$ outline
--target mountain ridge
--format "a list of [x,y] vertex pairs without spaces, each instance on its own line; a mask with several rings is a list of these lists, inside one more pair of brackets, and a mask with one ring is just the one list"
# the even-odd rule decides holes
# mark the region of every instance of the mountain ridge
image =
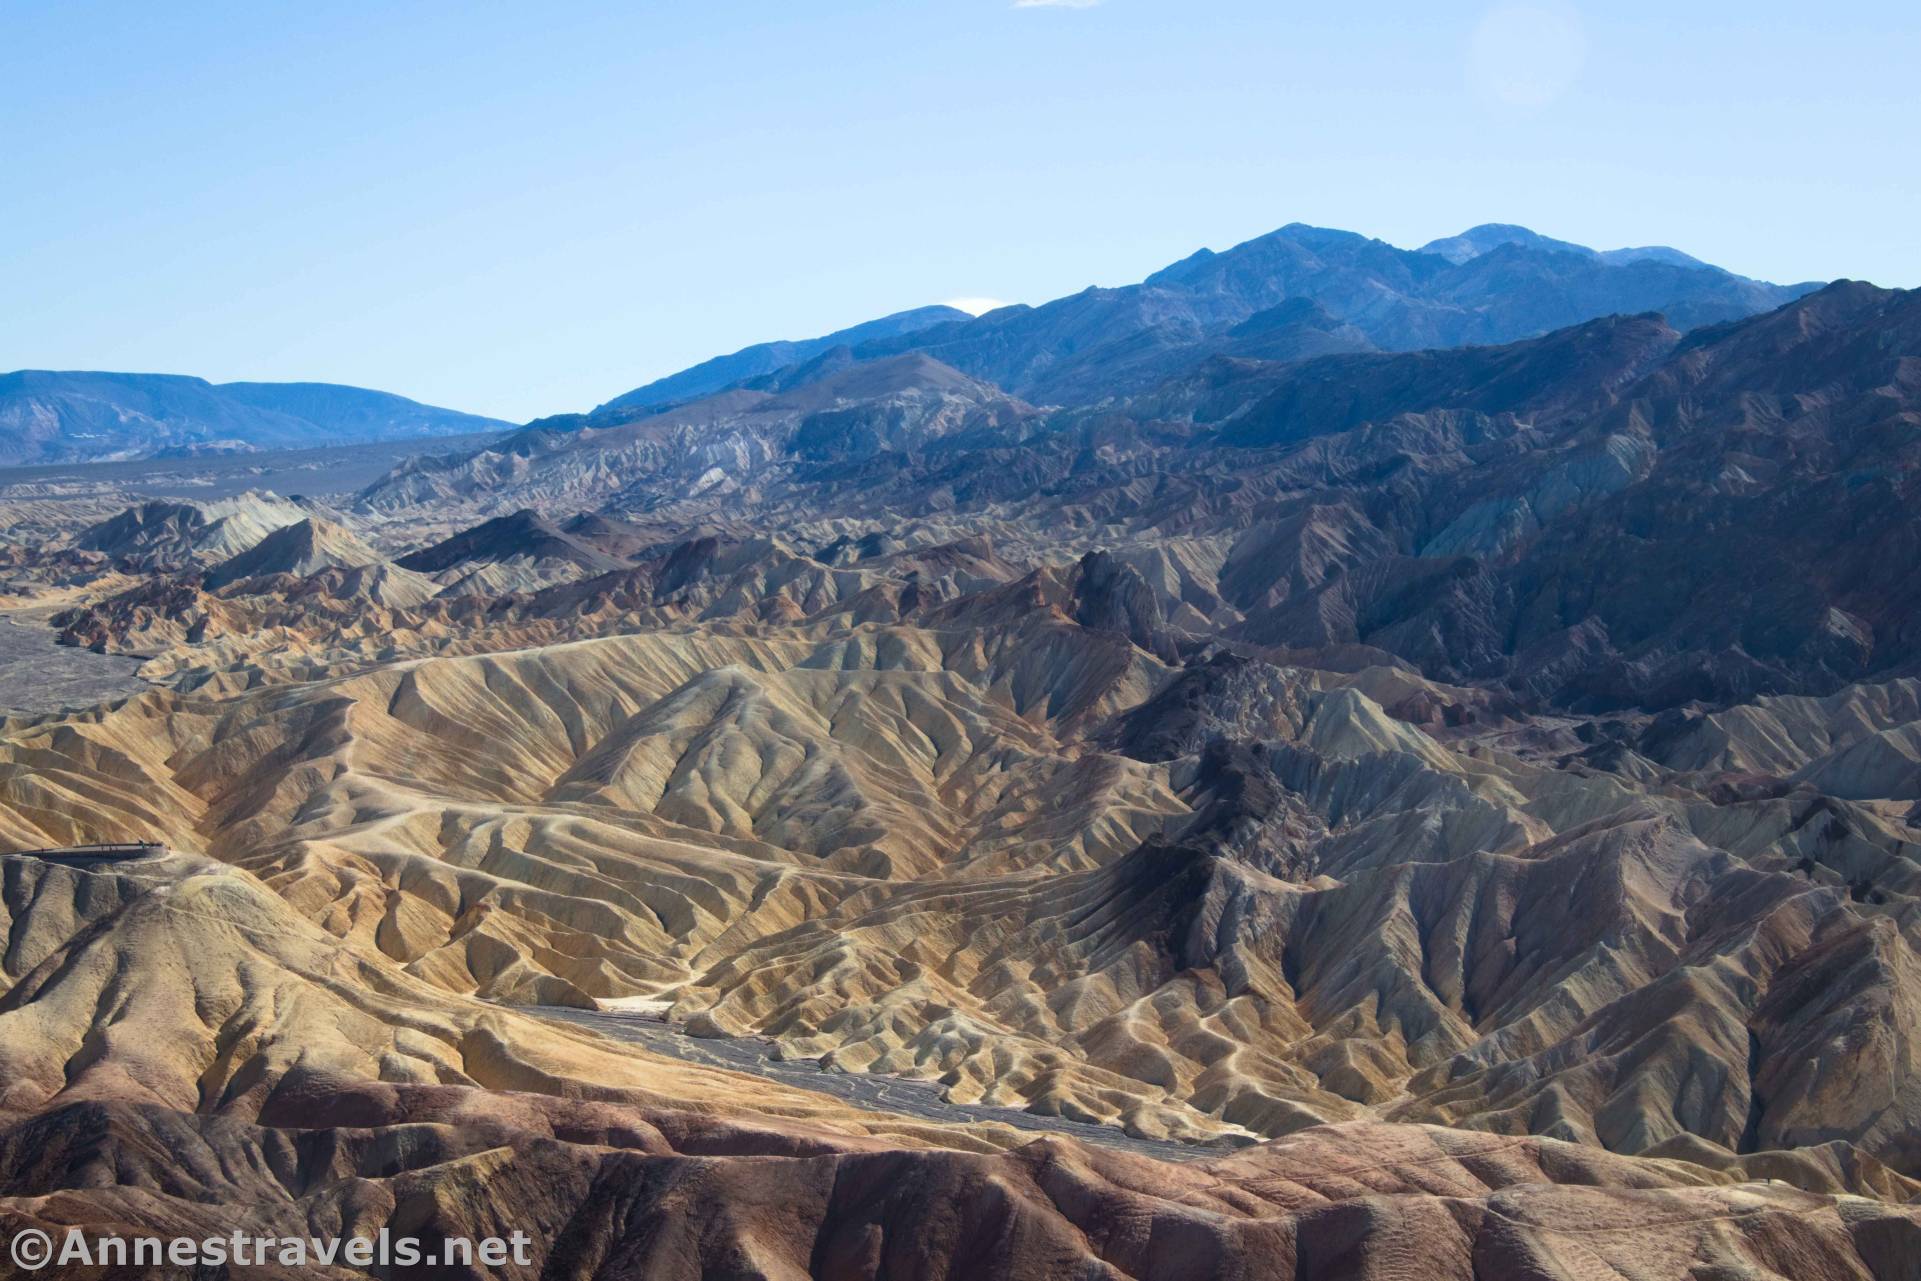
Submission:
[[420,437],[475,434],[507,428],[506,422],[420,403],[394,394],[340,384],[238,382],[219,384],[191,375],[85,371],[19,370],[0,374],[0,465],[131,458],[208,449],[282,448]]
[[[956,316],[886,336],[854,337],[860,327],[799,345],[761,344],[607,401],[593,415],[606,416],[665,403],[655,389],[680,379],[709,393],[810,360],[832,347],[847,346],[856,360],[920,350],[1033,403],[1080,404],[1101,394],[1136,392],[1208,354],[1233,354],[1232,330],[1256,315],[1290,302],[1310,301],[1325,314],[1316,327],[1347,349],[1413,350],[1508,342],[1607,315],[1660,311],[1681,330],[1767,311],[1819,286],[1755,282],[1666,247],[1597,251],[1507,224],[1486,224],[1410,251],[1352,232],[1293,223],[1220,252],[1204,248],[1129,285],[1092,288],[1034,306],[1014,304],[977,317]],[[751,371],[721,384],[722,362],[756,352]]]
[[967,318],[967,313],[946,305],[933,305],[895,313],[811,339],[777,341],[754,344],[727,355],[718,356],[624,393],[596,407],[593,414],[660,407],[714,393],[746,380],[810,360],[829,349],[905,333]]

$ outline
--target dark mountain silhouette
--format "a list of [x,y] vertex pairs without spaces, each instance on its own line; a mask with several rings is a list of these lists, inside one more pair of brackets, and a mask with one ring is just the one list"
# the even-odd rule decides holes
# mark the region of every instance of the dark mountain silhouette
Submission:
[[616,568],[623,562],[588,542],[565,531],[549,519],[532,510],[523,509],[463,531],[443,541],[400,558],[397,562],[403,568],[424,573],[436,573],[462,565],[496,563],[522,557],[532,560],[560,560],[597,573]]
[[589,547],[617,560],[624,560],[659,540],[659,533],[628,522],[611,518],[598,513],[586,512],[566,521],[561,527],[563,533]]

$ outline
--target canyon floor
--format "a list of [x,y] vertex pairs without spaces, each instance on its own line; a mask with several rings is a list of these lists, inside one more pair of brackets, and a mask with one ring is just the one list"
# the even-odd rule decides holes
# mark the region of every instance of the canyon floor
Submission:
[[38,713],[91,705],[135,692],[145,686],[137,674],[138,658],[102,655],[58,644],[58,634],[48,626],[44,611],[31,611],[23,617],[0,611],[0,713]]

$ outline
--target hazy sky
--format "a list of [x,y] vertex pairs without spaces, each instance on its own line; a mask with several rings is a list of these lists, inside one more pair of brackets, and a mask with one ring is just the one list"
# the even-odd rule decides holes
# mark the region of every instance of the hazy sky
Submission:
[[1903,3],[1594,0],[1592,4],[1295,3],[1290,0],[873,0],[683,3],[265,3],[0,1],[0,367],[99,368],[356,383],[511,419],[588,407],[653,377],[755,340],[812,335],[894,310],[959,297],[1037,302],[1094,284],[1126,283],[1203,245],[1221,248],[1295,220],[1351,229],[1410,247],[1483,221],[1509,221],[1600,247],[1666,242],[1743,273],[1784,281],[1847,275],[1907,287],[1921,280],[1921,5]]

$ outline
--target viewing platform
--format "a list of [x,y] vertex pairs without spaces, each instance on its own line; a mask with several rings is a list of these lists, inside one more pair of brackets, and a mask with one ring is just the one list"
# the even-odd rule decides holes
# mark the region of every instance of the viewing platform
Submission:
[[156,861],[168,856],[168,848],[160,842],[132,842],[128,843],[108,843],[1,851],[6,856],[28,857],[69,866],[87,867],[134,862]]

